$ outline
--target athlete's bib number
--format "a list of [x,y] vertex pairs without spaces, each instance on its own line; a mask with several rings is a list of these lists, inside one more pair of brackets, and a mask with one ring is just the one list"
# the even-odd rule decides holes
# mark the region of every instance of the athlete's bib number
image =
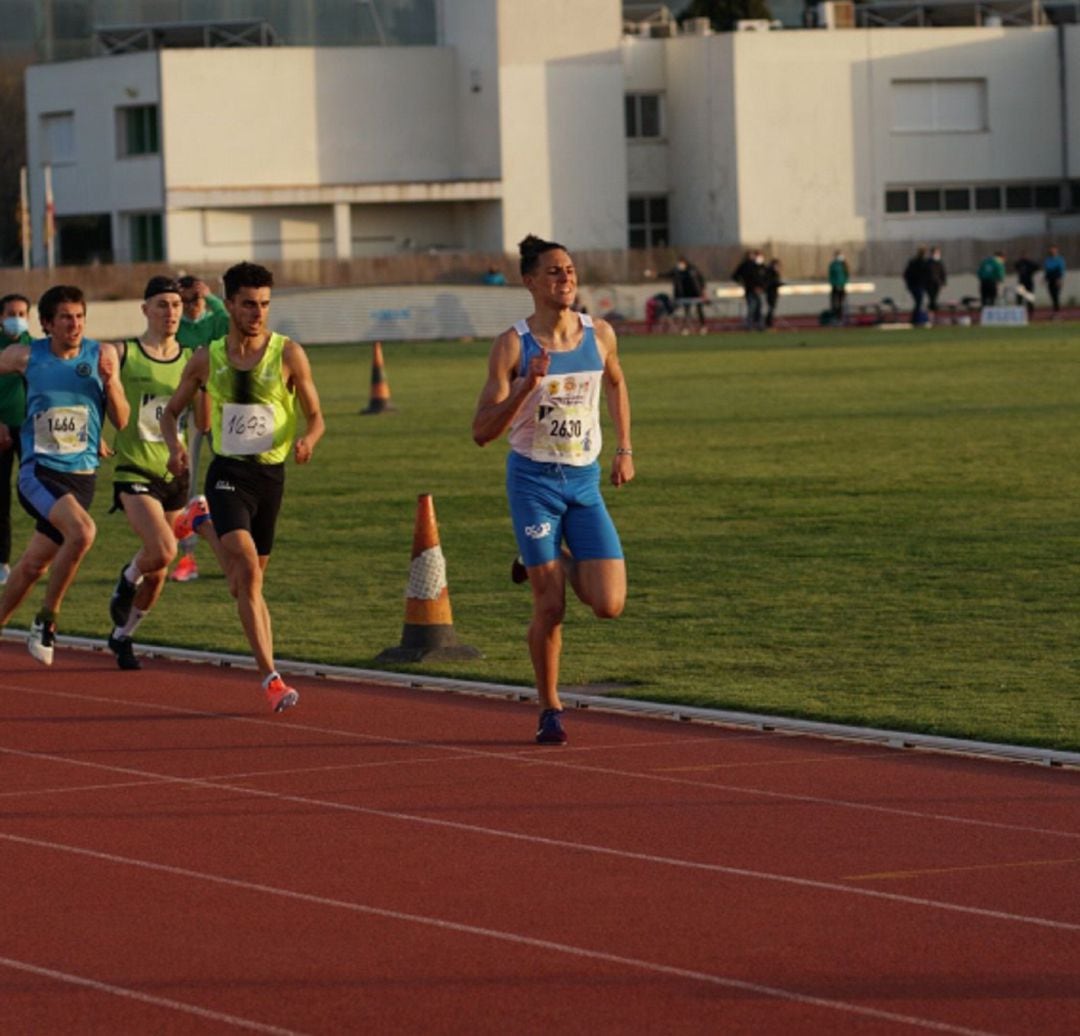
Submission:
[[152,396],[147,394],[142,396],[138,418],[138,432],[141,440],[147,442],[165,442],[160,427],[160,421],[169,397],[165,396]]
[[34,414],[34,443],[35,453],[49,455],[70,455],[85,452],[88,442],[88,407],[81,406],[53,407]]
[[223,406],[221,451],[228,455],[253,455],[267,452],[273,447],[274,433],[274,410],[271,404],[243,404],[227,403]]
[[537,454],[546,455],[569,461],[584,456],[589,450],[588,434],[591,427],[589,406],[581,405],[560,406],[549,400],[538,407],[533,447]]

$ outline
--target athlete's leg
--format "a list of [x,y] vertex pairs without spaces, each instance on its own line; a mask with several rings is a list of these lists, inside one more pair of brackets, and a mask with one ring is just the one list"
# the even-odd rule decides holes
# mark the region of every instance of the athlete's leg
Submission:
[[220,544],[230,591],[236,600],[240,619],[261,677],[265,678],[274,672],[272,630],[269,612],[263,596],[263,574],[270,557],[257,555],[254,539],[246,529],[236,529],[220,536]]
[[48,570],[61,546],[39,531],[35,531],[32,535],[27,547],[16,563],[12,567],[8,581],[0,598],[0,627],[4,626],[25,599],[29,592]]
[[621,558],[576,560],[564,557],[563,564],[569,581],[576,595],[586,606],[590,607],[598,618],[607,619],[619,617],[624,609],[627,595],[627,583],[625,561]]
[[145,493],[122,493],[121,498],[126,518],[142,545],[134,557],[133,563],[142,579],[139,583],[134,602],[134,608],[144,613],[150,610],[159,598],[164,586],[168,567],[176,555],[177,545],[171,526],[178,512],[165,512],[160,501]]
[[565,613],[565,596],[566,576],[563,563],[558,560],[527,568],[533,596],[533,611],[527,634],[528,645],[541,709],[562,709],[558,693],[558,685],[562,640],[562,625]]
[[45,609],[55,614],[59,611],[64,597],[75,577],[83,559],[92,546],[96,536],[96,526],[92,518],[75,497],[69,493],[59,498],[48,513],[48,522],[62,534],[63,541],[52,563],[43,603]]

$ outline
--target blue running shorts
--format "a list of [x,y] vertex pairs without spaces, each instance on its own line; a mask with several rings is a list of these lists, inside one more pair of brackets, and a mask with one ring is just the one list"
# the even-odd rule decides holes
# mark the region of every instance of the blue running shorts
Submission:
[[506,483],[512,521],[520,555],[526,567],[548,563],[558,558],[563,539],[575,560],[623,559],[623,553],[619,537],[600,492],[600,466],[599,461],[580,467],[533,461],[512,450],[508,453]]

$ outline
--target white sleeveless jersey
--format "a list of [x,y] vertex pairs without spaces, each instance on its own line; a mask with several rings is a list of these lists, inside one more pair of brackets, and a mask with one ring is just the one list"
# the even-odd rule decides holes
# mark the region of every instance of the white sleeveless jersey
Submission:
[[[534,461],[584,467],[598,460],[602,444],[599,406],[604,364],[598,349],[592,318],[586,314],[579,314],[583,330],[582,340],[574,350],[550,352],[551,361],[549,371],[522,405],[509,429],[509,443],[514,451]],[[521,360],[519,375],[527,370],[530,358],[542,350],[530,331],[526,320],[520,320],[513,325],[521,340]]]

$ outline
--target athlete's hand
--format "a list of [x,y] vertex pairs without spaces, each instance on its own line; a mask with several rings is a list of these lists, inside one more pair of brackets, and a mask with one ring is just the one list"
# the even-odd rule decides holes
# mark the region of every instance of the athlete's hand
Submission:
[[313,449],[305,437],[298,437],[294,444],[294,455],[296,464],[305,464],[309,462],[312,456]]
[[527,372],[527,377],[533,386],[546,376],[549,370],[551,361],[551,354],[546,350],[542,349],[539,353],[531,358],[529,364]]
[[105,459],[114,456],[115,452],[103,436],[99,441],[98,452],[100,458]]
[[13,447],[14,441],[6,424],[0,422],[0,452],[7,451]]
[[99,353],[99,374],[104,385],[108,385],[111,379],[116,376],[117,366],[117,358],[115,349],[110,343],[103,343]]
[[617,487],[630,481],[635,477],[635,472],[632,455],[616,453],[613,458],[611,476],[611,483]]
[[183,445],[179,445],[175,449],[170,447],[170,452],[167,464],[168,470],[176,477],[182,476],[188,469],[188,455],[186,449]]

